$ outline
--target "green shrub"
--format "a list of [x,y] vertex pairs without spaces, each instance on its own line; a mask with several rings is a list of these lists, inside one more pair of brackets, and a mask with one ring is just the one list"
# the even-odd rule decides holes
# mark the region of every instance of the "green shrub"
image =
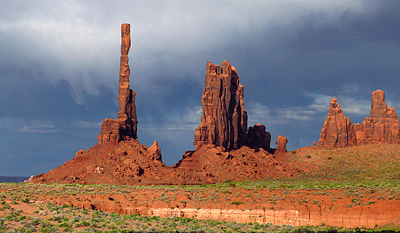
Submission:
[[232,204],[230,205],[237,205],[244,204],[244,202],[238,201],[234,201],[230,203]]
[[91,224],[89,222],[83,221],[80,223],[76,225],[81,226],[88,226]]

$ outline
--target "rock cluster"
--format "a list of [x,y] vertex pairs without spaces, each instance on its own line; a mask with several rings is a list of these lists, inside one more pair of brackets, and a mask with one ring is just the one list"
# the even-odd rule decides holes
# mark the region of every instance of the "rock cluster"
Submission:
[[117,119],[105,119],[102,124],[97,144],[86,151],[79,150],[74,158],[55,169],[30,179],[34,183],[50,183],[54,182],[65,183],[97,184],[101,183],[112,184],[196,184],[222,182],[228,180],[258,179],[278,175],[290,176],[299,170],[286,162],[286,156],[271,156],[272,151],[286,152],[287,139],[282,136],[278,137],[276,150],[270,148],[271,136],[264,125],[257,124],[247,130],[247,112],[243,101],[244,93],[244,87],[240,85],[237,70],[226,61],[220,66],[207,62],[207,70],[205,78],[205,86],[201,100],[203,112],[200,124],[195,131],[194,139],[195,151],[187,151],[176,165],[169,167],[162,162],[161,150],[159,144],[155,141],[151,147],[140,144],[137,138],[137,119],[135,101],[135,93],[130,89],[128,55],[131,43],[129,24],[121,24],[121,50],[119,84],[119,110]]
[[130,87],[130,82],[129,78],[130,74],[129,63],[128,65],[129,59],[128,55],[131,43],[130,30],[130,24],[121,24],[121,52],[120,63],[119,86],[119,106],[120,108],[117,119],[105,119],[102,124],[100,134],[98,137],[98,143],[114,142],[118,142],[122,140],[133,139],[137,139],[137,118],[135,100],[136,94]]
[[228,61],[223,61],[221,66],[213,64],[208,61],[206,66],[207,70],[205,78],[205,86],[201,100],[203,112],[201,119],[201,123],[195,131],[195,139],[194,144],[197,150],[202,145],[212,144],[229,150],[241,147],[245,142],[247,127],[247,112],[244,105],[243,99],[244,93],[244,89],[243,85],[239,84],[240,80],[236,68],[230,65]]
[[354,125],[355,130],[357,137],[357,145],[372,143],[380,142],[390,144],[399,144],[400,140],[400,133],[399,118],[397,114],[395,109],[391,107],[388,108],[385,102],[385,93],[381,90],[377,90],[372,93],[372,102],[371,106],[370,117],[366,117],[361,125],[357,124]]
[[220,65],[213,64],[208,61],[206,67],[205,86],[201,100],[203,113],[201,117],[201,124],[196,128],[194,136],[194,143],[196,150],[205,145],[212,145],[223,148],[228,151],[237,149],[245,145],[255,149],[262,148],[268,152],[270,148],[271,135],[265,131],[265,125],[257,124],[247,130],[247,123],[248,115],[243,101],[244,95],[244,89],[243,85],[239,84],[240,79],[237,71],[235,67],[230,65],[229,61],[225,61]]
[[385,93],[381,90],[377,90],[372,93],[372,100],[370,116],[365,118],[361,125],[358,122],[352,125],[349,119],[344,117],[343,112],[337,102],[336,98],[332,98],[328,115],[322,128],[320,138],[318,144],[333,148],[340,148],[348,146],[376,143],[399,144],[400,140],[400,128],[398,116],[394,108],[386,106],[385,99]]

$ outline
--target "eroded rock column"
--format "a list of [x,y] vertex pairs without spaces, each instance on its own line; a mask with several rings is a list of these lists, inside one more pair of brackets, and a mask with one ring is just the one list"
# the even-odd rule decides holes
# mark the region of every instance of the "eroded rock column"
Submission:
[[287,152],[286,145],[287,147],[288,140],[285,136],[281,135],[278,135],[278,137],[276,143],[277,145],[276,152]]
[[128,55],[131,45],[130,28],[130,24],[121,24],[121,52],[120,63],[119,86],[119,95],[118,97],[120,110],[119,110],[117,119],[105,119],[102,124],[100,134],[98,137],[98,143],[103,143],[111,141],[116,142],[133,138],[133,139],[137,138],[137,118],[135,101],[136,93],[130,89],[130,83],[129,76],[130,78],[129,59]]

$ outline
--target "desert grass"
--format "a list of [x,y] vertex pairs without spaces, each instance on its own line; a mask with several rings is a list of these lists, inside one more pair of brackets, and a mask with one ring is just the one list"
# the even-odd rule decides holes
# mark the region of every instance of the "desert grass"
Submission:
[[[332,149],[313,147],[303,148],[288,154],[290,162],[301,162],[314,168],[293,177],[273,177],[266,179],[254,181],[240,181],[228,180],[223,183],[191,186],[178,185],[165,186],[90,185],[68,184],[42,184],[0,183],[0,232],[58,232],[62,231],[71,232],[184,232],[358,232],[362,231],[373,232],[398,232],[398,226],[381,226],[374,229],[351,229],[330,227],[323,224],[319,226],[295,227],[253,223],[232,223],[215,221],[173,217],[166,218],[135,215],[121,215],[93,210],[79,209],[68,205],[58,206],[51,203],[45,203],[40,200],[42,196],[57,197],[75,197],[79,200],[80,195],[132,195],[129,201],[136,202],[140,195],[145,195],[143,191],[150,190],[156,195],[152,202],[178,203],[195,206],[200,209],[205,205],[212,203],[218,204],[223,202],[238,207],[244,204],[260,209],[265,209],[265,205],[257,205],[266,201],[270,209],[278,207],[280,202],[299,204],[310,203],[317,206],[323,198],[329,198],[332,204],[329,208],[335,208],[336,203],[343,199],[350,199],[351,203],[346,207],[351,208],[358,205],[373,206],[378,200],[400,200],[400,145],[380,145],[368,145],[338,149]],[[17,205],[29,205],[36,210],[32,214],[24,213]],[[177,193],[183,194],[186,200],[177,200]],[[266,194],[266,189],[272,192]]]

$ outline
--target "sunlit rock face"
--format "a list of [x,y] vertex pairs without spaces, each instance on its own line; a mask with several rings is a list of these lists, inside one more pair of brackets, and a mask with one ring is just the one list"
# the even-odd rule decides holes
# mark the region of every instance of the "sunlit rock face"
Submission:
[[386,105],[385,100],[385,93],[381,90],[377,90],[372,93],[372,99],[370,117],[366,117],[360,126],[359,122],[352,125],[349,119],[343,115],[343,111],[341,110],[336,98],[333,98],[330,104],[329,112],[321,131],[320,139],[318,144],[332,148],[342,148],[348,146],[375,143],[400,144],[400,130],[399,119],[395,109]]
[[333,98],[330,103],[329,112],[323,126],[321,130],[320,138],[318,142],[318,145],[326,146],[330,148],[340,148],[348,146],[356,145],[356,141],[355,132],[353,127],[349,118],[344,116],[344,114],[338,103],[336,98]]
[[377,90],[372,93],[372,101],[371,105],[370,118],[366,117],[361,125],[356,127],[357,131],[355,132],[360,135],[360,139],[358,139],[359,144],[375,143],[379,142],[391,144],[399,144],[400,138],[399,123],[399,119],[395,109],[391,107],[388,108],[385,102],[385,93],[381,90]]

